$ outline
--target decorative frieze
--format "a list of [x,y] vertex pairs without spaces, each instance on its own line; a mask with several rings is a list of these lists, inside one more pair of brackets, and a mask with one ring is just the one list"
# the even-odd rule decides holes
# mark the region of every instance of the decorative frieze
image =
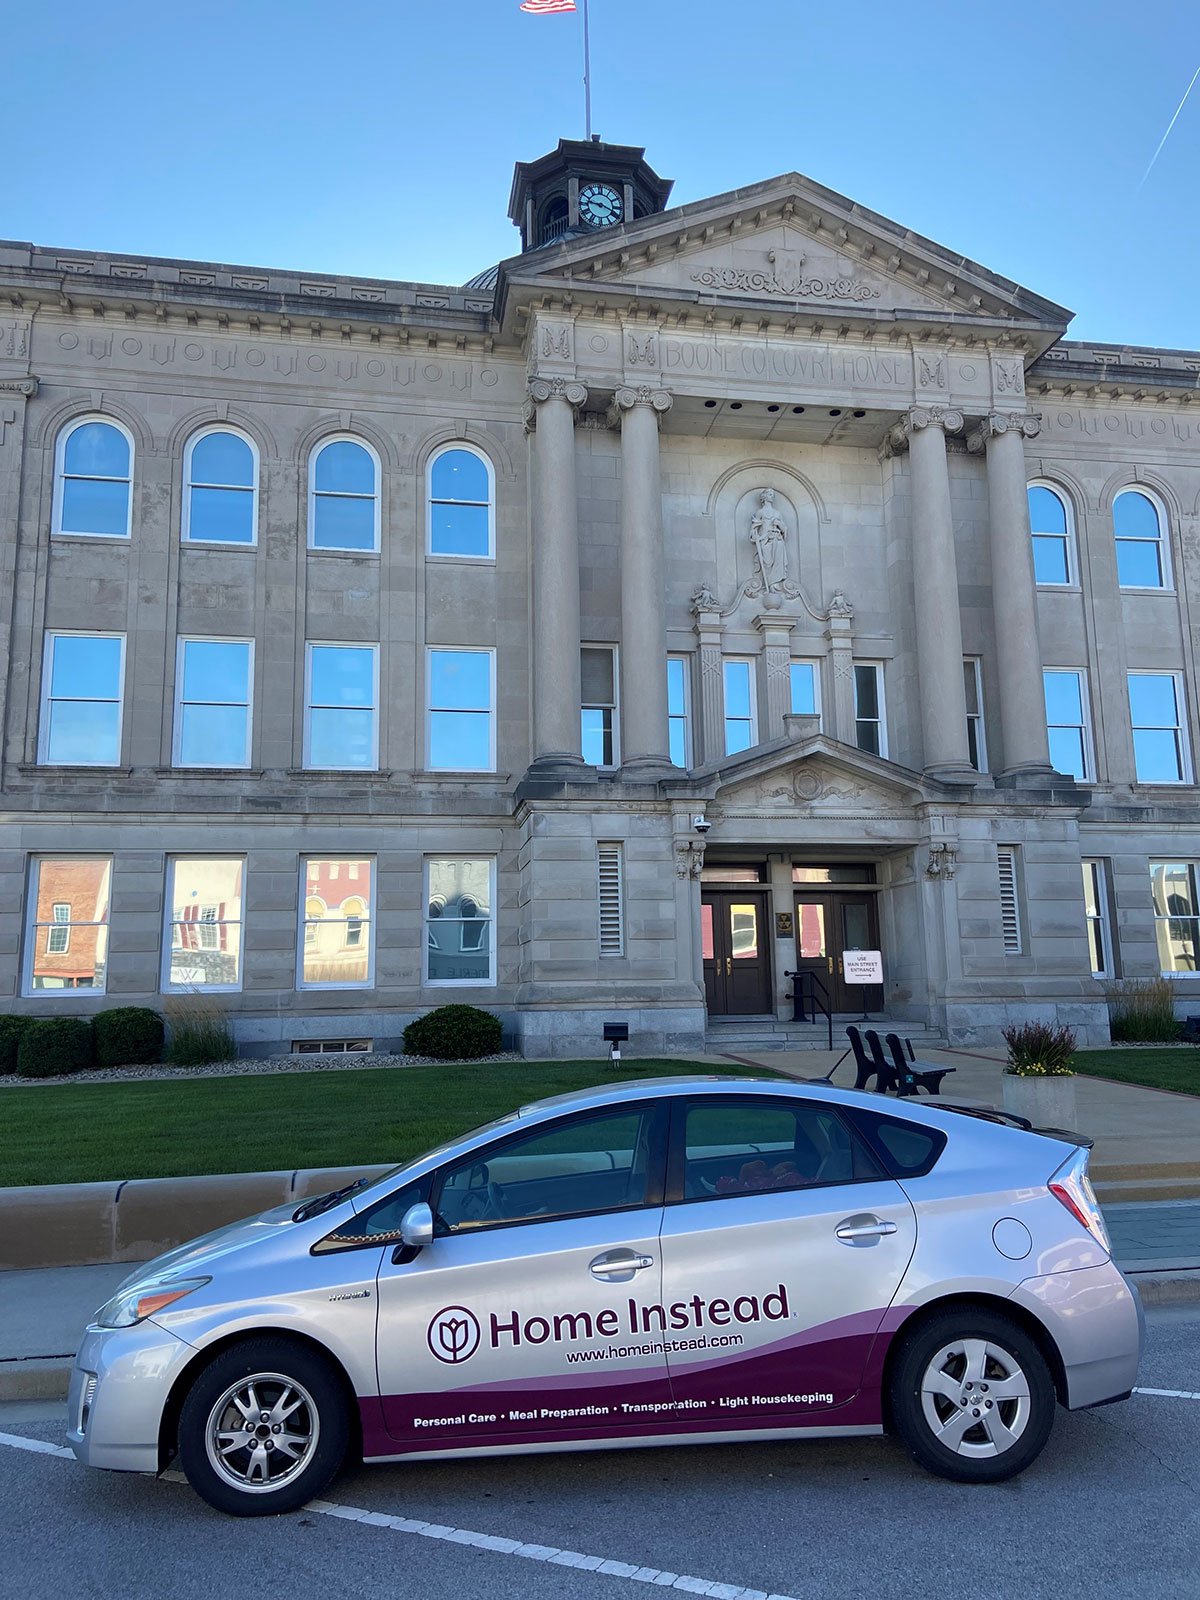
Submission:
[[710,266],[691,272],[691,279],[703,287],[728,292],[792,299],[818,299],[864,302],[880,298],[881,291],[848,274],[838,273],[808,276],[803,271],[805,256],[798,252],[771,249],[766,252],[767,266],[762,269],[744,269]]

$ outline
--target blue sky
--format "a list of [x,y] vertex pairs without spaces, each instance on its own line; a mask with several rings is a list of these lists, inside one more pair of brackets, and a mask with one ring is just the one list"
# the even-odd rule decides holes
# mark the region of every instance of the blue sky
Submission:
[[[1200,248],[1200,83],[1145,184],[1141,176],[1200,58],[1198,0],[952,0],[592,0],[594,126],[607,140],[642,144],[680,203],[795,169],[1076,310],[1075,338],[1200,347],[1195,277]],[[517,247],[506,212],[512,165],[583,131],[580,19],[521,15],[517,0],[340,0],[208,0],[204,6],[62,0],[48,11],[31,0],[0,0],[7,158],[0,188],[0,235],[48,244],[456,283]]]

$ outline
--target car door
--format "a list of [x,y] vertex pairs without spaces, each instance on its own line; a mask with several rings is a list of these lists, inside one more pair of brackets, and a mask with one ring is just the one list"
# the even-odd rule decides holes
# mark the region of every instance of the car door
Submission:
[[652,1333],[661,1296],[660,1227],[667,1123],[665,1105],[644,1099],[542,1123],[480,1148],[441,1169],[432,1180],[435,1240],[415,1254],[404,1248],[385,1254],[379,1274],[377,1351],[381,1426],[396,1453],[567,1441],[578,1437],[635,1435],[653,1430],[670,1407],[665,1352]]
[[885,1176],[834,1104],[816,1099],[722,1093],[681,1099],[673,1106],[668,1182],[661,1237],[664,1303],[673,1333],[667,1354],[674,1401],[690,1430],[784,1427],[830,1421],[828,1414],[841,1410],[843,1422],[879,1421],[869,1392],[855,1410],[872,1346],[912,1258],[916,1239],[915,1212],[898,1183]]

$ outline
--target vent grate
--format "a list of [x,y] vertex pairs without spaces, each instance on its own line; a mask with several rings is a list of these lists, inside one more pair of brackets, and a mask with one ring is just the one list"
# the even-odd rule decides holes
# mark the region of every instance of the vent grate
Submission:
[[1006,954],[1021,954],[1022,943],[1018,896],[1017,852],[1015,847],[998,847],[1001,916],[1004,950]]
[[372,1039],[356,1038],[336,1040],[316,1040],[312,1039],[296,1040],[292,1041],[292,1054],[333,1054],[370,1053],[373,1049]]
[[625,952],[624,903],[623,894],[623,851],[620,843],[600,843],[598,847],[599,912],[599,946],[601,956],[623,956]]

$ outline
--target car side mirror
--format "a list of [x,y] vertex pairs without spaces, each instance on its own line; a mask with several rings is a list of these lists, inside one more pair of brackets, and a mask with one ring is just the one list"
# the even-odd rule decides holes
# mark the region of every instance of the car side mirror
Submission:
[[401,1239],[404,1245],[417,1250],[432,1244],[434,1237],[434,1216],[428,1203],[419,1202],[409,1208],[402,1218],[400,1229]]

